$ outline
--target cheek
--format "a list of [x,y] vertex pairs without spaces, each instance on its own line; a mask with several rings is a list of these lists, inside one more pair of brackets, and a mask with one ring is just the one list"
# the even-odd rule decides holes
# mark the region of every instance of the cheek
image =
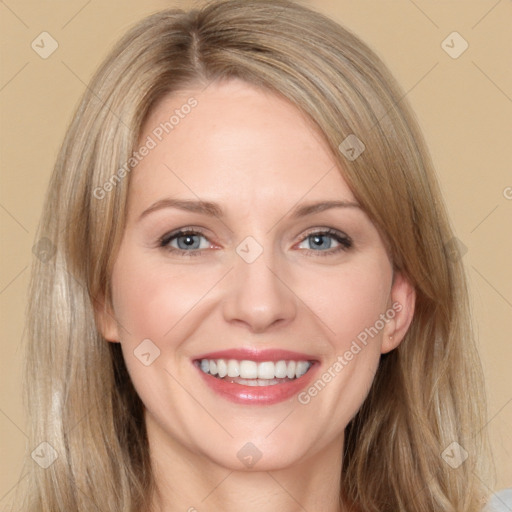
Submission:
[[[218,279],[209,272],[200,273],[191,271],[191,267],[183,269],[172,268],[161,261],[157,262],[141,251],[137,252],[125,250],[116,262],[112,278],[113,301],[116,320],[122,325],[120,340],[126,366],[133,384],[146,409],[150,411],[156,416],[161,416],[163,424],[169,416],[173,417],[173,429],[185,436],[186,428],[184,419],[198,414],[194,404],[179,384],[183,379],[178,366],[181,354],[179,347],[182,342],[187,339],[190,331],[190,318],[194,318],[194,307],[215,283]],[[149,362],[146,366],[143,354],[149,354]]]
[[[308,276],[306,272],[302,278],[301,296],[308,298],[304,301],[315,312],[322,323],[336,353],[343,352],[349,348],[352,341],[359,337],[363,339],[369,330],[373,338],[380,339],[383,324],[379,319],[389,305],[392,276],[392,270],[385,253],[359,259],[352,264],[341,266],[335,271],[331,269],[323,275]],[[374,333],[376,326],[378,334]]]
[[311,385],[298,396],[299,402],[305,406],[304,412],[319,418],[328,417],[330,422],[321,426],[324,435],[328,438],[338,435],[360,408],[371,386],[379,364],[384,323],[381,319],[381,315],[386,312],[390,296],[392,273],[388,260],[381,255],[376,258],[369,258],[332,272],[329,279],[319,279],[304,282],[303,294],[309,288],[309,304],[324,324],[325,340],[329,341],[329,353],[325,359],[322,371]]
[[174,268],[160,261],[154,261],[143,254],[130,254],[126,253],[117,260],[113,275],[113,300],[116,319],[122,324],[121,341],[125,343],[131,340],[135,342],[148,338],[158,343],[168,342],[169,334],[184,319],[215,285],[219,278],[215,269],[209,268],[207,272],[190,267]]

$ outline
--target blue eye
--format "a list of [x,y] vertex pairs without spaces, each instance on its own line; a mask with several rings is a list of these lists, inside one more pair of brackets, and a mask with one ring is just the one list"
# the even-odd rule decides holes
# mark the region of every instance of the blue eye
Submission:
[[[326,256],[350,249],[353,244],[351,239],[343,233],[332,229],[325,229],[309,233],[299,244],[297,248],[306,250],[306,252],[316,255]],[[159,241],[159,246],[170,252],[185,256],[197,256],[203,254],[202,250],[212,248],[212,244],[201,232],[190,229],[182,229],[177,231],[166,234]]]
[[190,255],[194,255],[199,254],[200,249],[208,249],[211,245],[204,235],[199,232],[191,230],[182,230],[165,235],[160,241],[160,246],[166,248],[172,252],[174,251],[182,253],[186,252]]
[[[352,240],[347,236],[335,230],[328,229],[311,233],[305,237],[298,247],[304,249],[320,253],[327,253],[322,255],[332,254],[341,250],[346,250],[352,247]],[[303,247],[304,243],[310,246],[308,247]]]

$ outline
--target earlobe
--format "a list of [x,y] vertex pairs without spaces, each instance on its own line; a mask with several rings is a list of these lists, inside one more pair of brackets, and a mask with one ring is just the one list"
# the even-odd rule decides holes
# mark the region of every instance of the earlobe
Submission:
[[394,312],[393,318],[387,324],[384,330],[381,348],[381,353],[386,353],[398,347],[405,335],[412,321],[414,314],[416,294],[414,286],[410,282],[401,272],[397,272],[394,277],[391,292],[391,303],[390,307]]
[[99,332],[103,337],[107,341],[116,343],[120,341],[118,325],[114,315],[114,312],[112,307],[108,305],[104,297],[94,299],[94,309],[96,325]]

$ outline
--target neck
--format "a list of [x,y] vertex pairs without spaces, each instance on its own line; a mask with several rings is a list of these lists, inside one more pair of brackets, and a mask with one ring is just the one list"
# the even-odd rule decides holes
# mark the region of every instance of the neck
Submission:
[[242,470],[222,466],[201,454],[190,450],[161,430],[156,424],[146,420],[155,489],[151,502],[150,512],[218,512],[237,512],[241,510],[248,512],[296,512],[300,510],[322,510],[322,512],[340,512],[345,509],[340,505],[340,475],[341,471],[343,439],[338,438],[313,455],[304,459],[289,467],[280,467],[258,471],[256,465],[253,469]]

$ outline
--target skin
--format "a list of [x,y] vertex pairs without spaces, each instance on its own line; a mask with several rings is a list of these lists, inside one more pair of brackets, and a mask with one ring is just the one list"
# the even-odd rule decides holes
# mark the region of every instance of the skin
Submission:
[[[288,101],[237,79],[176,93],[159,103],[146,122],[140,142],[193,95],[199,103],[132,171],[125,232],[113,270],[112,306],[107,315],[98,310],[100,328],[107,341],[120,342],[130,376],[145,406],[145,419],[157,486],[152,511],[273,511],[320,510],[327,512],[343,510],[338,495],[344,428],[363,403],[375,374],[381,353],[393,350],[400,343],[413,317],[414,291],[400,273],[394,273],[382,239],[367,215],[357,206],[330,209],[298,218],[291,216],[296,205],[329,200],[356,202],[328,147],[312,123]],[[358,334],[371,325],[396,302],[403,307],[308,404],[300,404],[296,397],[270,406],[239,405],[222,398],[206,386],[192,362],[200,353],[241,347],[287,349],[313,355],[319,362],[318,377],[349,349]],[[193,239],[201,245],[195,256],[171,252],[159,244],[160,238],[176,229],[192,227],[205,235]],[[220,217],[168,207],[141,214],[159,200],[169,198],[217,202],[224,215]],[[321,249],[307,235],[329,227],[351,237],[352,248],[332,252],[341,245],[327,236]],[[253,237],[264,250],[254,262],[248,264],[235,250],[247,236]],[[150,339],[161,352],[150,366],[145,366],[133,353],[143,339]],[[252,468],[245,467],[236,453],[250,441],[263,455]]]

